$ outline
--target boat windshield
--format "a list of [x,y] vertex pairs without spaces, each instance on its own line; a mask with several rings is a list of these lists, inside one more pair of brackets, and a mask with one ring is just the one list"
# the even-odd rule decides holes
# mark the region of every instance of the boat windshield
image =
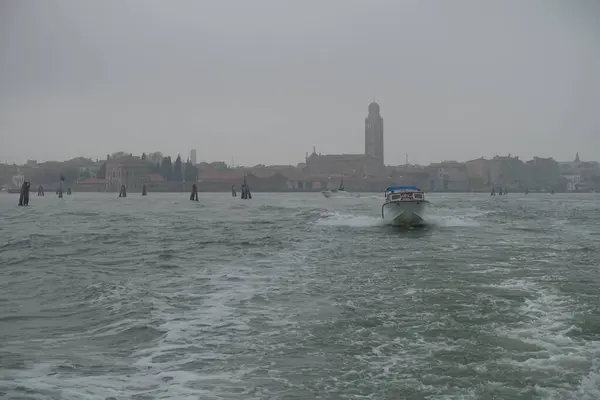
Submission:
[[424,200],[424,193],[420,191],[398,190],[394,190],[385,192],[385,197],[387,201],[409,201],[418,200],[416,201]]

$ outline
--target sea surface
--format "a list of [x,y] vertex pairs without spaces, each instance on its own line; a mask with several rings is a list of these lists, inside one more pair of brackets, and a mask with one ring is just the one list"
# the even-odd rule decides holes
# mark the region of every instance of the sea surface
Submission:
[[116,194],[75,193],[61,200],[54,195],[32,196],[30,207],[17,207],[18,195],[0,194],[0,399],[529,399],[600,399],[600,195],[514,194],[492,197],[485,194],[429,194],[431,205],[426,228],[400,229],[384,225],[380,217],[383,194],[363,194],[360,198],[326,199],[318,193],[288,194],[255,193],[249,202],[225,193],[200,195],[199,203],[190,201],[187,193],[134,195],[119,200]]

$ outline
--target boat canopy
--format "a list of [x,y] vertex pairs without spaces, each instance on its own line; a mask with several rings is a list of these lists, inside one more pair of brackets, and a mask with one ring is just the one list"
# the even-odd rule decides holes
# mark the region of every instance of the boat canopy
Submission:
[[417,187],[413,186],[391,186],[386,189],[385,192],[397,190],[407,190],[405,189],[419,191],[419,190]]

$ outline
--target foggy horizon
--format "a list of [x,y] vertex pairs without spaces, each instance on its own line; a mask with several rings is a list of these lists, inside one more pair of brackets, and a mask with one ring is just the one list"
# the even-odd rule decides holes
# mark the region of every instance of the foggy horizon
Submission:
[[0,4],[0,162],[23,163],[26,159],[63,160],[79,156],[102,159],[118,150],[135,153],[158,151],[186,159],[191,149],[197,149],[198,161],[224,161],[249,166],[259,164],[298,164],[315,145],[318,154],[364,153],[364,123],[370,101],[378,101],[384,121],[385,164],[404,164],[407,153],[410,163],[426,164],[447,159],[460,161],[511,154],[527,161],[535,156],[571,161],[578,151],[582,160],[600,160],[600,78],[600,4],[590,1],[479,2],[474,0],[446,1],[380,1],[332,0],[325,3],[272,0],[207,2],[186,0],[170,2],[132,0],[92,2],[62,0],[35,2],[8,0]]

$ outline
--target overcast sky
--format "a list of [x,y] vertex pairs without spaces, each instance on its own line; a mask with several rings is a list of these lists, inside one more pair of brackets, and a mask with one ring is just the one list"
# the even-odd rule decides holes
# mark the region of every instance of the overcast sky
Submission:
[[322,153],[364,153],[364,120],[369,102],[375,98],[382,108],[386,164],[404,163],[406,152],[411,162],[425,163],[442,160],[463,160],[509,153],[528,159],[536,155],[570,161],[578,150],[583,159],[600,159],[600,2],[593,0],[361,0],[96,0],[0,0],[0,161],[49,160],[83,156],[97,158],[120,150],[137,153],[159,150],[174,156],[196,147],[199,160],[235,160],[235,164],[297,164],[314,145]]

